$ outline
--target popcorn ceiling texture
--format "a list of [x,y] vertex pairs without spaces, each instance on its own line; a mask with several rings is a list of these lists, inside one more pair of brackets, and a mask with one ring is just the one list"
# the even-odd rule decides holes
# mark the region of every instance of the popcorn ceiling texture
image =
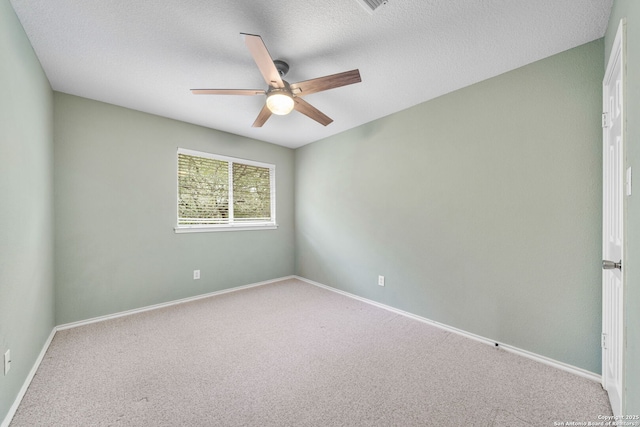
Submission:
[[[219,0],[157,1],[11,0],[52,86],[55,90],[295,148],[388,115],[452,91],[604,36],[612,0],[473,0],[391,0],[369,15],[356,0],[294,1]],[[193,96],[189,88],[232,88],[265,89],[263,79],[238,33],[261,34],[273,58],[287,60],[292,68],[286,78],[290,83],[359,68],[363,83],[311,95],[305,99],[335,120],[326,128],[296,112],[284,117],[272,117],[262,129],[250,128],[264,101],[264,97]]]

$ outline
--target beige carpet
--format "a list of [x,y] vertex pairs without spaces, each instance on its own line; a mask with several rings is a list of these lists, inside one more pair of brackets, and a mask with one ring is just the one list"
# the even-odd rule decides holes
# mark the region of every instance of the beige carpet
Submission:
[[598,421],[598,415],[611,415],[606,395],[599,384],[297,280],[289,280],[64,331],[57,333],[10,426],[552,426],[555,422]]

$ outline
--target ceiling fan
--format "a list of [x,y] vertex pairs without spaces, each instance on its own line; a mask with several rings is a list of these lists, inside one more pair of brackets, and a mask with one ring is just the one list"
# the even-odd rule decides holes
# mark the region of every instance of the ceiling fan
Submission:
[[360,74],[358,69],[335,74],[290,84],[282,79],[290,69],[286,62],[272,59],[261,37],[256,35],[241,33],[249,50],[265,81],[269,86],[268,90],[256,89],[191,89],[193,94],[202,95],[266,95],[266,102],[252,126],[257,127],[262,127],[272,114],[285,115],[289,113],[294,109],[325,126],[329,125],[333,120],[304,100],[301,97],[311,94],[339,87],[361,82]]

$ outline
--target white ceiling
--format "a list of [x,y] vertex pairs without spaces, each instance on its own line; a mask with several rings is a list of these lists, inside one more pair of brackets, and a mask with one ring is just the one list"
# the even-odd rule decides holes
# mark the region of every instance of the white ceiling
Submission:
[[[346,130],[604,36],[612,0],[390,0],[371,14],[356,0],[330,0],[318,1],[282,0],[11,0],[54,90],[93,99],[294,148]],[[327,128],[295,111],[287,116],[272,116],[262,128],[250,127],[264,103],[264,96],[215,96],[191,95],[190,88],[228,88],[267,89],[263,79],[239,33],[243,32],[261,35],[273,58],[287,61],[291,68],[285,79],[291,83],[358,68],[363,82],[311,95],[304,99],[335,120]]]

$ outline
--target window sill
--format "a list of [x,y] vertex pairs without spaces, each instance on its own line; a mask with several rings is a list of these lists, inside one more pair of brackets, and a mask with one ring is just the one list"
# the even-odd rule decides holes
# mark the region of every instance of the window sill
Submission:
[[235,231],[269,230],[277,229],[279,225],[271,223],[262,225],[252,224],[217,225],[199,226],[198,225],[192,226],[178,226],[174,227],[175,234],[188,233],[214,232]]

